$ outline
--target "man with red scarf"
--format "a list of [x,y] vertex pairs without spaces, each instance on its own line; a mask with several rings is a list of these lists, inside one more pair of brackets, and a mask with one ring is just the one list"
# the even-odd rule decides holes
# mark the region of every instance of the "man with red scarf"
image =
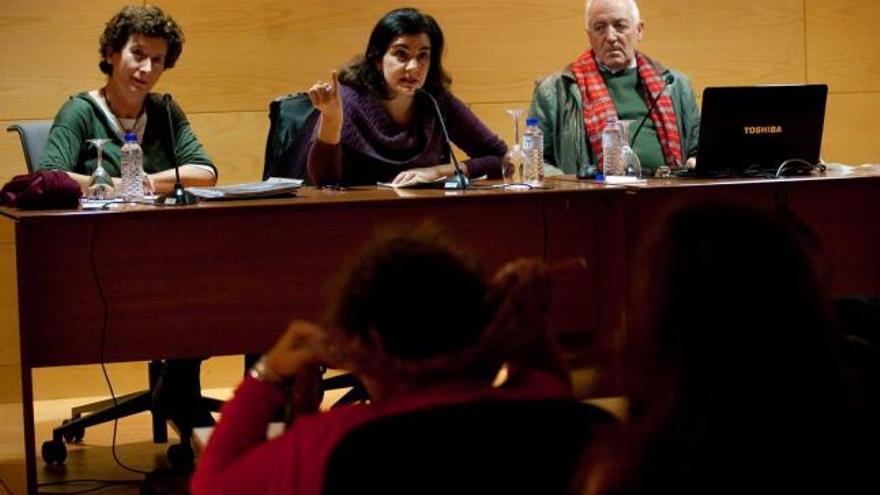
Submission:
[[657,97],[657,102],[632,146],[641,161],[644,174],[650,176],[663,165],[673,169],[693,165],[697,149],[699,122],[699,113],[690,81],[685,75],[667,68],[636,50],[636,46],[643,36],[644,26],[635,0],[587,0],[585,12],[586,30],[591,47],[563,70],[542,80],[536,88],[529,115],[537,117],[544,135],[544,162],[557,167],[564,173],[576,173],[585,166],[600,164],[602,152],[601,133],[609,116],[630,122],[630,141],[639,124],[646,115],[651,102]]

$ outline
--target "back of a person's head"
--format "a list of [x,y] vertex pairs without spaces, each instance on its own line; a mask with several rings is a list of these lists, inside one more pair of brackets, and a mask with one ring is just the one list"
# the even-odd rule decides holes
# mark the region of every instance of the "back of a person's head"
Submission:
[[423,226],[414,230],[400,230],[380,235],[364,248],[343,275],[340,294],[332,311],[333,322],[340,330],[365,339],[373,332],[380,337],[383,350],[394,357],[415,361],[458,351],[476,344],[488,322],[489,314],[486,302],[486,283],[478,262],[451,245],[435,228]]
[[795,472],[782,468],[790,463],[806,468],[827,459],[845,408],[826,298],[817,274],[818,241],[806,227],[788,214],[730,204],[704,204],[675,211],[641,249],[640,265],[649,268],[635,280],[635,300],[641,302],[632,337],[627,385],[633,407],[633,431],[643,436],[639,454],[649,459],[641,464],[647,486],[721,490],[722,486],[706,486],[701,483],[737,474],[746,485],[765,473],[774,473],[795,484],[807,479],[789,478]]
[[662,251],[651,258],[657,261],[654,300],[659,303],[651,332],[664,349],[671,349],[684,369],[709,374],[716,385],[743,387],[753,393],[780,398],[790,391],[813,395],[817,392],[815,380],[827,375],[832,350],[827,300],[818,279],[815,263],[819,243],[807,228],[786,214],[739,205],[715,204],[683,209],[672,215],[660,241]]

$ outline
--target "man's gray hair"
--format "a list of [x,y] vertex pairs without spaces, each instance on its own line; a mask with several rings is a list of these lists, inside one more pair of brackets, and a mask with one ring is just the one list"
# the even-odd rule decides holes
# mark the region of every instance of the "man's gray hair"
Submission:
[[[635,0],[627,0],[629,4],[632,14],[634,23],[638,24],[641,21],[639,8]],[[589,30],[589,13],[592,6],[596,0],[587,0],[585,6],[584,16],[586,28]]]

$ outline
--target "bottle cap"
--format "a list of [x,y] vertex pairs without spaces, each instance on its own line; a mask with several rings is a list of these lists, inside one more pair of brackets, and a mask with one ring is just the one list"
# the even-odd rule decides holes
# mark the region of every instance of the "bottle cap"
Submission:
[[125,142],[137,142],[137,136],[135,132],[133,131],[126,131],[124,138]]
[[538,125],[538,118],[536,117],[528,117],[526,120],[526,125],[529,126],[534,126]]

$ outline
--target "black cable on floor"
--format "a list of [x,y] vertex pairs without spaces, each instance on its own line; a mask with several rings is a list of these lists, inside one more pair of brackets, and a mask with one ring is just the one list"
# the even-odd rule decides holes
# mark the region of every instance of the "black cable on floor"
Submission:
[[[103,285],[98,271],[95,253],[95,250],[99,232],[97,221],[93,223],[93,233],[89,250],[89,256],[91,272],[96,285],[101,306],[102,313],[101,318],[101,333],[99,355],[99,363],[113,403],[114,407],[118,407],[117,399],[105,365],[105,351],[108,326],[108,321],[109,309]],[[119,459],[116,448],[116,444],[119,418],[115,417],[113,421],[113,431],[112,436],[111,451],[113,458],[117,465],[126,470],[146,476],[148,472],[136,469],[126,465]]]

